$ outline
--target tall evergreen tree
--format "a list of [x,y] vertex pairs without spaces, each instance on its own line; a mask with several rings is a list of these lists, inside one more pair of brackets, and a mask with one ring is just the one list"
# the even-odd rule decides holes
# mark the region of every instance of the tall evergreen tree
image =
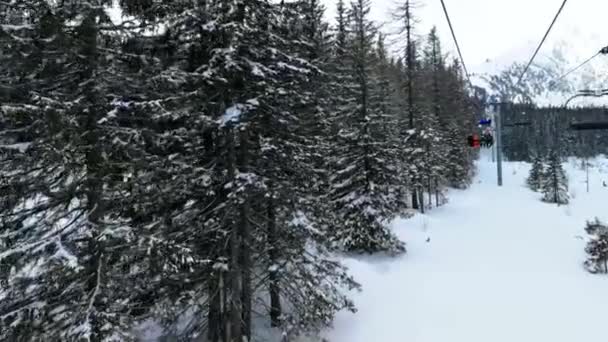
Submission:
[[530,173],[526,181],[529,188],[534,191],[537,191],[541,189],[544,182],[544,177],[546,173],[545,168],[544,162],[541,155],[537,154],[534,158]]
[[567,188],[567,183],[568,181],[559,156],[556,152],[552,152],[549,158],[547,169],[543,177],[542,189],[543,195],[544,193],[543,201],[550,203],[555,203],[559,205],[564,204],[568,204],[569,200],[569,196]]
[[449,146],[447,154],[448,158],[446,173],[446,177],[449,186],[457,188],[464,188],[469,185],[472,179],[474,167],[473,161],[475,156],[471,150],[466,145],[462,143],[463,138],[476,129],[475,112],[466,88],[464,76],[462,75],[461,68],[456,58],[447,68],[447,77],[445,82],[446,86],[444,95],[445,107],[451,114],[449,121],[445,129],[446,133],[445,142]]
[[435,194],[435,202],[439,205],[443,196],[443,187],[445,187],[448,162],[448,147],[445,128],[453,124],[447,114],[443,112],[444,101],[441,90],[446,87],[444,83],[446,76],[444,57],[442,55],[440,42],[434,27],[428,37],[426,46],[423,52],[423,56],[419,82],[422,93],[421,100],[421,113],[425,114],[419,120],[421,126],[424,130],[421,135],[425,152],[424,156],[423,183],[429,195],[429,204]]
[[373,252],[379,251],[400,252],[404,250],[403,245],[385,226],[395,214],[387,200],[389,190],[385,181],[390,161],[381,156],[390,148],[381,136],[374,136],[375,127],[382,124],[382,120],[386,119],[371,101],[372,84],[371,75],[374,61],[373,54],[373,47],[376,28],[368,18],[370,6],[367,0],[359,0],[353,3],[349,13],[351,17],[347,55],[348,71],[352,85],[347,85],[348,93],[343,105],[339,107],[336,121],[339,125],[338,140],[338,149],[334,154],[335,170],[332,182],[332,197],[338,219],[336,229],[336,237],[346,250],[352,251]]
[[399,125],[399,113],[398,106],[393,103],[393,94],[399,91],[395,84],[391,83],[391,67],[383,35],[379,32],[376,46],[371,56],[373,66],[370,71],[370,96],[369,105],[373,122],[371,128],[373,141],[378,142],[379,146],[375,159],[379,168],[377,175],[381,178],[376,182],[385,189],[379,192],[384,196],[383,202],[388,206],[388,210],[394,215],[399,215],[407,208],[407,204],[404,200],[402,166],[401,159],[401,147]]
[[413,209],[419,209],[420,205],[418,192],[422,187],[421,169],[423,144],[417,135],[416,119],[418,115],[419,106],[416,100],[415,85],[417,61],[417,54],[416,43],[414,39],[414,27],[416,20],[414,13],[415,1],[411,0],[406,0],[397,10],[396,18],[403,26],[402,32],[405,34],[405,65],[406,71],[405,84],[402,85],[405,91],[405,95],[407,102],[406,110],[402,124],[402,137],[403,141],[407,141],[410,147],[404,150],[405,155],[402,159],[407,167],[406,172],[410,187],[412,192],[411,196]]
[[447,120],[447,114],[442,111],[443,104],[441,100],[442,92],[441,86],[443,81],[445,80],[445,62],[440,41],[436,27],[433,27],[427,37],[427,44],[424,53],[424,65],[429,81],[426,90],[433,95],[427,98],[431,100],[428,105],[432,108],[433,113],[441,123],[445,123]]
[[[352,303],[337,290],[342,286],[357,287],[356,283],[346,275],[340,265],[330,261],[327,252],[327,240],[322,227],[328,223],[331,215],[324,197],[324,189],[328,182],[328,171],[322,157],[327,151],[324,141],[328,127],[327,117],[329,102],[323,95],[330,91],[325,82],[328,78],[322,69],[327,68],[329,47],[325,25],[322,21],[323,11],[317,0],[304,0],[281,5],[282,17],[280,23],[285,41],[281,49],[293,57],[288,63],[299,72],[285,73],[282,81],[289,85],[281,96],[272,99],[275,108],[282,108],[258,124],[263,141],[258,160],[262,162],[258,172],[264,177],[267,188],[266,219],[268,223],[268,238],[265,253],[269,261],[271,304],[270,312],[271,324],[290,334],[296,334],[308,331],[317,331],[328,324],[337,310],[344,308],[353,310]],[[316,249],[314,254],[304,251],[312,246]],[[320,292],[316,289],[320,284],[325,290]],[[319,265],[314,269],[310,269],[310,265]]]
[[12,264],[8,281],[3,284],[3,291],[9,299],[0,302],[1,324],[0,337],[7,340],[76,340],[97,341],[134,340],[133,330],[132,301],[143,288],[138,278],[149,277],[147,263],[139,263],[147,253],[153,231],[137,229],[123,210],[132,196],[125,178],[129,174],[127,141],[138,138],[102,119],[117,112],[124,99],[118,94],[137,93],[144,82],[144,74],[130,72],[127,61],[133,57],[145,62],[146,56],[126,56],[119,51],[127,28],[115,25],[108,14],[111,1],[49,2],[38,1],[16,2],[6,5],[19,18],[4,37],[12,48],[3,58],[2,64],[7,63],[12,72],[10,84],[16,92],[9,96],[10,105],[2,107],[6,128],[3,133],[26,132],[27,148],[23,154],[2,162],[14,171],[7,173],[9,188],[19,189],[10,206],[3,209],[2,262]]
[[[205,334],[210,341],[232,341],[252,338],[254,312],[269,318],[271,325],[290,333],[311,332],[326,326],[337,310],[352,309],[352,304],[339,289],[357,286],[340,264],[329,259],[323,225],[328,215],[320,190],[327,175],[319,161],[322,152],[323,122],[315,120],[324,117],[324,100],[314,101],[314,85],[321,84],[321,70],[316,64],[322,65],[326,46],[320,8],[315,0],[275,4],[265,1],[207,1],[204,7],[188,2],[176,3],[167,16],[168,45],[178,47],[159,76],[151,99],[135,103],[136,107],[153,113],[152,120],[157,128],[153,135],[173,146],[172,150],[146,149],[146,153],[171,167],[173,177],[163,178],[157,168],[148,168],[143,172],[164,185],[148,192],[147,197],[156,198],[143,224],[163,225],[164,239],[178,242],[197,252],[198,259],[205,261],[171,281],[171,290],[158,295],[159,314],[166,318],[167,330],[189,339]],[[178,330],[184,311],[189,311],[186,327]],[[182,45],[180,38],[198,36],[196,41]],[[270,296],[269,306],[256,304],[266,302],[268,292]]]

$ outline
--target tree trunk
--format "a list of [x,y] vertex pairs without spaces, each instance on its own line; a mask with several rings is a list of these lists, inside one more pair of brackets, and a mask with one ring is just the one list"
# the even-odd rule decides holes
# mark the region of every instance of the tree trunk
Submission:
[[440,195],[439,186],[437,178],[435,180],[435,191],[436,207],[439,207],[440,205]]
[[[227,342],[222,339],[226,337],[223,333],[223,323],[226,319],[225,314],[225,305],[224,301],[225,295],[225,287],[222,280],[224,270],[221,268],[217,269],[209,268],[208,293],[209,302],[208,311],[208,327],[207,336],[208,342]],[[222,144],[216,144],[216,135],[217,131],[207,130],[203,134],[203,144],[205,152],[202,158],[204,163],[207,163],[218,156],[220,152],[219,149]],[[210,260],[219,260],[219,258],[226,255],[225,248],[217,248],[222,251],[214,251],[210,256]],[[218,203],[226,203],[227,199],[227,190],[223,186],[219,191],[218,195],[219,199]],[[220,233],[214,233],[212,241],[216,243],[223,239]],[[202,244],[200,253],[204,255],[206,247]],[[224,135],[223,139],[228,139]]]
[[87,64],[82,75],[82,80],[85,85],[83,91],[86,101],[87,108],[83,113],[83,122],[85,127],[84,138],[86,143],[85,150],[86,179],[85,181],[88,218],[91,236],[88,241],[88,247],[91,257],[87,263],[89,276],[84,289],[91,297],[87,299],[92,305],[87,315],[92,327],[91,341],[95,342],[103,340],[103,323],[98,320],[97,312],[102,311],[102,304],[96,297],[103,281],[102,272],[103,262],[102,264],[103,250],[98,239],[100,229],[101,219],[104,215],[102,155],[100,143],[100,131],[97,123],[99,119],[98,104],[98,96],[94,80],[97,67],[98,33],[95,19],[92,13],[87,13],[79,32],[82,45],[80,53],[87,58]]
[[559,197],[559,186],[560,188],[559,182],[557,176],[557,171],[556,169],[553,175],[554,185],[554,199],[555,203],[560,204]]
[[409,128],[412,129],[414,128],[414,112],[413,107],[414,103],[413,98],[413,80],[414,64],[413,55],[411,34],[412,28],[412,21],[411,14],[410,1],[408,0],[406,2],[406,31],[407,39],[406,56],[408,84],[408,104]]
[[221,308],[220,306],[219,325],[220,325],[219,330],[223,339],[222,342],[231,342],[230,330],[230,323],[231,321],[229,316],[230,310],[229,294],[230,292],[229,284],[227,284],[230,278],[228,272],[222,270],[219,274],[219,278],[218,282],[219,286],[219,293]]
[[432,208],[432,195],[433,191],[432,186],[432,181],[431,177],[428,177],[428,207],[429,209]]
[[420,210],[423,215],[425,213],[424,196],[424,192],[422,187],[420,187],[418,192],[420,197],[419,200],[420,206]]
[[[230,320],[226,320],[226,340],[229,342],[242,342],[242,318],[241,305],[242,287],[240,265],[240,254],[241,245],[239,220],[230,220],[228,223],[230,234],[229,242],[230,246],[230,273],[229,277],[230,285]],[[227,129],[228,149],[228,172],[229,180],[234,183],[236,182],[234,135],[232,128]]]
[[[406,51],[407,83],[408,116],[409,129],[414,129],[414,110],[413,87],[413,81],[414,65],[412,43],[411,35],[412,27],[412,23],[410,1],[408,0],[406,2],[406,36],[407,42]],[[416,187],[414,187],[412,191],[412,208],[418,211],[419,207],[418,196]]]
[[[231,342],[228,338],[226,328],[230,320],[228,313],[230,306],[227,301],[229,296],[230,289],[226,284],[226,279],[231,279],[227,275],[227,269],[223,267],[209,268],[208,291],[209,304],[207,316],[208,322],[207,338],[208,342]],[[229,130],[222,131],[217,130],[206,130],[203,134],[204,153],[202,159],[204,163],[208,163],[229,150],[231,144],[232,138]],[[223,244],[221,247],[214,248],[209,256],[210,260],[225,263],[230,252],[227,245]],[[220,203],[224,206],[229,200],[228,196],[231,190],[222,185],[218,191],[218,199],[216,203]],[[221,232],[215,232],[210,235],[211,243],[217,245],[224,241],[225,235]],[[200,255],[209,254],[208,245],[203,244],[199,248]],[[224,224],[224,229],[230,229],[230,224],[227,220]],[[226,169],[231,164],[229,160],[224,160]],[[200,198],[205,201],[205,194]],[[219,204],[214,204],[216,209]]]
[[271,327],[279,327],[281,324],[281,319],[282,311],[280,295],[280,290],[278,270],[276,268],[279,263],[278,236],[276,224],[276,219],[274,199],[273,195],[272,184],[269,184],[270,190],[270,197],[268,201],[267,211],[268,227],[268,243],[270,264],[269,275],[270,308]]
[[[243,336],[247,338],[247,342],[251,340],[251,324],[252,302],[251,273],[251,267],[252,263],[251,256],[251,226],[249,221],[250,213],[250,198],[247,193],[240,207],[240,224],[241,246],[240,264],[242,280],[241,297],[242,313],[242,330]],[[241,127],[240,132],[240,163],[239,167],[241,172],[249,172],[249,140],[248,131],[245,127]]]
[[208,282],[208,295],[210,299],[210,302],[208,310],[208,327],[207,338],[209,342],[220,342],[221,330],[220,326],[221,324],[221,305],[222,307],[220,292],[221,292],[219,274],[222,270],[211,270]]

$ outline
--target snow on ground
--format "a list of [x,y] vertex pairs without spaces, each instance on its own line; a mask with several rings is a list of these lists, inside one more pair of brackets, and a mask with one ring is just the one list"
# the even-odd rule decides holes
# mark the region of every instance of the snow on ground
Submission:
[[590,170],[590,193],[586,192],[585,173],[573,159],[564,165],[570,178],[570,190],[574,198],[570,205],[560,207],[539,201],[541,195],[530,191],[522,185],[530,167],[523,163],[506,163],[504,167],[504,187],[497,188],[495,165],[485,158],[479,162],[479,176],[471,188],[464,191],[451,191],[449,204],[430,213],[394,222],[394,230],[408,245],[408,254],[397,259],[379,258],[349,259],[345,261],[352,273],[363,286],[363,292],[353,295],[360,311],[356,314],[340,313],[332,329],[324,335],[331,342],[537,342],[608,341],[605,312],[608,307],[608,277],[586,273],[582,266],[584,256],[584,222],[597,216],[608,220],[608,188],[602,187],[602,180],[608,181],[608,159],[598,159],[593,161],[598,168]]

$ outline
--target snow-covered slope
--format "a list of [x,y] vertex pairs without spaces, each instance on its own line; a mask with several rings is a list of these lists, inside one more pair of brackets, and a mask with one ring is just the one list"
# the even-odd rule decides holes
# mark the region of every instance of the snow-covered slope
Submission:
[[425,215],[395,222],[394,229],[408,244],[408,254],[399,259],[368,258],[346,260],[357,279],[362,282],[363,292],[354,296],[360,311],[356,314],[340,313],[333,330],[327,332],[326,337],[333,342],[476,342],[601,341],[608,340],[604,315],[608,302],[608,277],[586,273],[581,264],[585,258],[583,237],[585,221],[596,216],[607,219],[608,188],[602,187],[602,180],[608,180],[608,160],[596,159],[597,168],[591,170],[590,193],[586,193],[585,174],[574,162],[567,164],[566,169],[570,177],[571,205],[559,207],[541,202],[539,196],[522,186],[530,166],[520,163],[505,163],[505,187],[497,188],[495,166],[485,158],[479,164],[480,175],[470,190],[451,192],[451,204]]

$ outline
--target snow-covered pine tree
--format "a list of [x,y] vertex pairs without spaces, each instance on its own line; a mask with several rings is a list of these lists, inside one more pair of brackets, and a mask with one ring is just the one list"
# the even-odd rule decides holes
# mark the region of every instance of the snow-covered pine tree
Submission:
[[532,166],[528,177],[526,182],[529,188],[534,191],[540,191],[544,182],[543,176],[544,177],[546,172],[545,169],[545,165],[542,155],[538,154],[534,156]]
[[392,215],[399,215],[408,207],[401,190],[403,185],[401,159],[401,148],[399,122],[399,112],[397,107],[393,102],[392,95],[398,91],[391,80],[390,62],[388,58],[388,52],[386,48],[384,35],[379,32],[375,50],[372,55],[373,65],[370,71],[370,98],[369,102],[372,124],[371,129],[372,139],[381,144],[374,158],[376,161],[375,165],[380,169],[374,172],[380,177],[377,181],[378,186],[384,188],[378,192],[387,197],[382,201],[386,203]]
[[422,75],[421,61],[419,59],[419,52],[417,42],[413,40],[408,45],[408,55],[411,54],[411,66],[406,66],[406,71],[405,76],[408,102],[407,109],[407,114],[408,121],[407,126],[401,127],[413,127],[402,132],[402,138],[403,144],[401,160],[404,166],[404,175],[412,195],[412,208],[425,212],[424,190],[427,185],[428,165],[429,160],[427,156],[427,151],[429,147],[430,137],[426,130],[429,126],[432,120],[428,115],[421,101],[424,95],[421,79]]
[[11,69],[11,93],[1,109],[5,125],[3,133],[21,132],[28,146],[19,157],[1,161],[13,171],[6,174],[9,188],[18,190],[10,205],[2,208],[3,225],[1,239],[3,249],[0,260],[12,264],[8,280],[1,285],[5,298],[0,304],[0,340],[42,340],[125,341],[134,340],[132,308],[134,298],[141,292],[142,279],[151,277],[141,260],[146,258],[152,230],[137,230],[124,211],[132,195],[125,178],[131,173],[128,139],[138,139],[131,131],[107,123],[103,119],[116,113],[124,99],[120,94],[139,92],[146,78],[142,73],[128,73],[127,61],[135,59],[145,64],[147,56],[122,54],[121,48],[125,34],[136,36],[141,31],[113,23],[107,12],[113,1],[69,1],[60,2],[28,1],[4,3],[15,15],[13,25],[0,27],[10,49],[3,51],[1,63]]
[[170,289],[157,295],[158,317],[163,319],[167,333],[187,339],[206,337],[210,341],[228,341],[249,339],[251,335],[251,318],[253,298],[253,253],[255,248],[251,198],[260,195],[264,185],[253,166],[253,158],[258,140],[251,123],[262,102],[262,97],[270,87],[265,83],[274,81],[271,76],[280,70],[280,65],[264,63],[271,56],[276,56],[275,63],[282,58],[273,49],[272,42],[267,41],[275,15],[266,1],[175,1],[165,7],[158,19],[165,26],[166,44],[171,53],[146,98],[133,104],[137,111],[148,112],[154,127],[145,133],[151,140],[145,152],[154,163],[146,165],[142,172],[148,181],[157,181],[156,186],[142,188],[142,197],[152,199],[140,209],[143,225],[161,226],[164,239],[177,241],[197,253],[197,258],[206,262],[195,265],[190,272],[182,272],[167,281]]
[[441,100],[442,92],[442,83],[445,78],[445,58],[443,54],[441,44],[436,27],[433,27],[428,35],[425,48],[423,52],[423,73],[427,81],[424,85],[424,90],[427,96],[423,100],[426,106],[433,110],[432,111],[438,121],[443,124],[448,120],[448,115],[443,110],[444,104]]
[[442,97],[445,104],[443,106],[446,112],[450,113],[445,126],[446,134],[445,140],[448,146],[447,156],[448,160],[446,171],[446,178],[449,186],[457,188],[465,188],[470,184],[474,173],[474,154],[468,146],[463,143],[463,137],[465,137],[476,129],[475,112],[471,105],[471,100],[468,95],[465,80],[458,62],[455,58],[454,61],[448,66],[443,83]]
[[587,258],[584,263],[584,267],[591,273],[608,273],[608,226],[597,218],[593,221],[587,222],[585,230],[589,237],[585,250],[587,254]]
[[419,192],[423,187],[422,165],[424,156],[423,142],[419,138],[415,120],[420,119],[418,102],[419,98],[416,87],[418,61],[416,43],[414,36],[416,17],[414,14],[414,9],[418,3],[414,0],[404,0],[402,4],[398,6],[395,12],[394,18],[402,28],[403,38],[405,42],[404,51],[405,51],[404,62],[405,73],[403,78],[405,82],[400,85],[406,99],[407,106],[405,106],[402,113],[401,132],[401,140],[408,143],[403,148],[402,164],[406,166],[404,170],[405,179],[411,192],[411,201],[413,209],[419,210],[421,206]]
[[[407,91],[405,98],[411,99],[411,104],[402,107],[408,108],[408,116],[413,118],[415,130],[411,130],[405,135],[407,142],[404,157],[411,186],[419,190],[418,198],[422,199],[426,190],[429,204],[434,196],[436,204],[444,202],[443,190],[446,185],[462,187],[470,182],[472,166],[472,158],[467,155],[466,147],[462,142],[463,133],[473,120],[473,111],[467,108],[468,96],[462,78],[447,67],[441,51],[441,45],[435,30],[431,30],[420,59],[418,51],[421,43],[411,38],[415,19],[414,12],[417,4],[412,0],[404,2],[398,9],[396,17],[402,24],[406,43],[406,67],[401,82]],[[464,173],[455,174],[456,169],[464,169]],[[425,202],[419,202],[419,209],[423,210]],[[411,94],[408,88],[413,88]],[[412,79],[411,86],[408,79]]]
[[[153,45],[167,56],[146,95],[129,103],[131,115],[146,115],[149,124],[138,127],[147,142],[140,150],[146,161],[137,168],[139,199],[133,204],[139,226],[155,226],[162,238],[196,252],[197,261],[191,268],[162,279],[160,289],[151,289],[142,300],[156,299],[158,306],[157,314],[164,324],[166,333],[188,339],[204,336],[211,342],[249,339],[254,329],[251,323],[257,313],[271,319],[273,325],[294,333],[315,331],[327,325],[338,309],[352,309],[352,303],[342,293],[342,288],[357,287],[340,264],[331,260],[327,253],[325,231],[320,225],[327,214],[322,197],[317,196],[324,173],[317,167],[321,152],[315,149],[324,124],[313,119],[323,115],[324,99],[315,102],[315,86],[322,74],[315,64],[323,58],[323,43],[315,40],[324,28],[316,1],[272,3],[268,1],[180,1],[172,2],[156,19],[167,27]],[[270,307],[258,304],[268,301],[270,292]]]
[[[328,241],[324,226],[332,215],[324,197],[328,173],[323,155],[327,152],[325,141],[328,127],[327,116],[331,86],[324,82],[329,78],[323,69],[327,67],[329,46],[326,25],[323,21],[323,9],[317,0],[299,0],[282,3],[275,8],[279,13],[276,30],[283,40],[274,47],[292,58],[284,62],[286,67],[278,76],[276,86],[280,88],[266,99],[268,106],[255,122],[254,130],[260,137],[260,147],[256,155],[255,169],[266,185],[261,210],[265,228],[258,236],[264,236],[266,244],[261,246],[257,260],[263,260],[267,271],[257,274],[261,288],[256,289],[257,302],[264,302],[267,288],[270,295],[270,314],[271,324],[290,336],[319,331],[330,323],[338,309],[353,309],[353,304],[340,292],[342,287],[353,288],[358,286],[345,272],[341,265],[332,261],[327,253]],[[306,249],[315,249],[312,254]]]
[[390,120],[395,123],[394,129],[397,131],[395,139],[398,156],[395,161],[395,165],[399,178],[399,182],[395,192],[398,199],[398,206],[400,209],[400,214],[408,215],[407,208],[411,207],[411,201],[412,197],[410,180],[408,174],[410,165],[406,162],[406,151],[404,150],[407,146],[408,138],[408,132],[407,113],[408,99],[404,94],[404,88],[406,84],[407,72],[402,58],[389,60],[387,80],[389,80],[390,88],[389,106],[388,114],[393,116]]
[[555,203],[559,205],[568,204],[569,200],[569,194],[567,188],[567,177],[563,168],[561,160],[559,156],[556,152],[552,152],[548,160],[548,165],[543,177],[542,185],[543,201],[550,203]]
[[[343,79],[351,82],[344,85],[346,93],[334,119],[338,126],[336,149],[333,153],[334,168],[331,195],[337,217],[334,236],[344,249],[349,251],[373,253],[379,251],[398,253],[404,251],[403,243],[398,240],[386,226],[388,220],[394,218],[394,212],[386,200],[388,188],[382,182],[387,179],[388,163],[392,162],[381,157],[390,147],[385,138],[373,136],[377,126],[382,124],[383,116],[370,100],[372,89],[371,74],[374,66],[373,49],[376,33],[374,25],[368,18],[370,5],[368,0],[358,0],[353,2],[349,12],[350,21],[347,39],[348,48],[345,52],[346,67]],[[342,52],[339,44],[338,53]],[[338,32],[339,37],[344,33]]]
[[421,110],[424,114],[419,121],[424,130],[422,137],[425,149],[424,164],[424,185],[428,193],[430,203],[434,195],[437,206],[444,201],[444,190],[448,165],[448,146],[446,138],[447,132],[445,128],[449,126],[449,118],[443,110],[444,102],[442,96],[442,87],[446,86],[442,83],[445,78],[445,64],[439,39],[434,27],[427,38],[427,43],[423,52],[422,66],[420,72],[419,82],[422,94],[421,99]]
[[[445,150],[442,145],[442,136],[440,131],[435,127],[436,123],[433,119],[434,115],[430,113],[423,116],[429,120],[419,125],[424,128],[418,133],[418,143],[423,146],[423,156],[420,164],[421,170],[421,185],[419,193],[421,212],[425,212],[427,204],[424,200],[424,194],[426,190],[428,197],[428,206],[432,207],[433,196],[438,204],[441,200],[443,191],[444,181],[443,175],[445,162]],[[425,113],[422,109],[419,113]]]

